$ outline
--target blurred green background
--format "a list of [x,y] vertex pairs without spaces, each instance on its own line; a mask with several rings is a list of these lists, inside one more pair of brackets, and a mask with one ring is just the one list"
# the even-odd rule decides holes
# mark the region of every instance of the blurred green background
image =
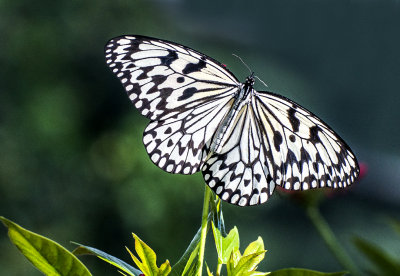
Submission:
[[[239,54],[256,74],[269,85],[269,90],[280,93],[298,102],[320,116],[345,139],[368,170],[366,175],[351,188],[342,193],[336,193],[322,203],[322,211],[340,240],[360,267],[366,265],[351,243],[351,238],[356,235],[369,239],[393,254],[400,255],[400,241],[385,222],[387,216],[400,218],[400,149],[399,145],[400,129],[400,1],[288,1],[183,1],[179,0],[139,1],[55,1],[0,1],[0,214],[71,249],[73,241],[92,246],[129,261],[124,246],[134,247],[130,232],[135,232],[157,252],[159,262],[168,259],[174,264],[183,252],[200,225],[204,183],[200,174],[189,176],[171,175],[154,166],[148,157],[141,140],[147,122],[131,104],[118,80],[105,65],[103,47],[110,38],[123,34],[139,34],[167,39],[192,47],[226,64],[239,79],[244,79],[249,72],[231,53]],[[242,208],[224,204],[227,227],[238,226],[243,247],[261,235],[268,251],[260,270],[269,271],[286,267],[303,267],[327,271],[341,270],[340,266],[327,249],[302,211],[296,204],[276,193],[272,199],[262,206]],[[8,240],[5,228],[0,228],[0,275],[41,275],[22,256]],[[120,275],[113,268],[92,257],[83,257],[94,275]],[[213,265],[213,252],[206,256],[207,263]],[[209,238],[208,252],[215,251]],[[255,87],[266,89],[258,82]]]

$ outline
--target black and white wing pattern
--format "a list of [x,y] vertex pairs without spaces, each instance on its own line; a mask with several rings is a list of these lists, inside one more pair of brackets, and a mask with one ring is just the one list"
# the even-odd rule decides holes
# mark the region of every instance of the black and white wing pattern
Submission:
[[227,134],[228,136],[226,141],[222,146],[221,152],[212,154],[202,167],[203,175],[205,180],[211,189],[222,199],[227,202],[241,206],[261,204],[268,200],[275,187],[275,183],[272,178],[270,171],[267,165],[272,160],[268,160],[269,156],[269,151],[264,142],[267,138],[259,121],[255,113],[255,103],[253,98],[252,102],[243,105],[235,119],[232,123],[232,128]]
[[359,173],[359,167],[355,156],[345,142],[326,124],[316,116],[299,105],[288,99],[279,95],[267,92],[256,92],[256,113],[266,135],[265,142],[269,150],[268,168],[276,184],[291,190],[304,190],[321,187],[344,188],[354,182]]
[[303,190],[322,187],[342,188],[351,184],[358,177],[359,169],[356,158],[344,141],[328,126],[316,116],[299,105],[284,97],[270,92],[259,92],[253,89],[254,81],[253,73],[243,84],[221,63],[188,47],[164,40],[135,35],[118,37],[109,41],[105,49],[107,63],[120,80],[136,108],[151,121],[144,131],[143,142],[152,161],[163,170],[173,173],[191,174],[201,170],[207,184],[224,201],[241,206],[261,204],[268,200],[277,185],[289,190]]
[[228,138],[220,153],[214,153],[205,163],[202,169],[204,178],[209,186],[224,200],[230,203],[242,206],[261,204],[268,200],[277,185],[289,190],[305,190],[324,187],[343,188],[351,184],[358,177],[359,171],[357,160],[348,146],[332,129],[313,114],[291,100],[276,94],[268,92],[258,92],[253,89],[253,96],[250,102],[243,106],[236,118],[233,129],[227,134]]
[[202,153],[205,143],[212,138],[219,124],[231,107],[231,102],[240,85],[236,78],[220,63],[190,48],[171,42],[158,39],[135,35],[118,37],[109,41],[105,48],[106,62],[113,72],[121,81],[132,102],[141,114],[152,120],[144,132],[143,141],[152,161],[158,166],[167,172],[189,174],[197,172],[207,156]]

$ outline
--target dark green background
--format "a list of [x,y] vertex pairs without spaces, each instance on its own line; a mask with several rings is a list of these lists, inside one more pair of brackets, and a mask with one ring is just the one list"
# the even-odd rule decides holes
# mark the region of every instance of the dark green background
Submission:
[[[191,176],[169,175],[152,164],[142,144],[142,132],[148,122],[131,105],[120,83],[105,65],[103,48],[108,39],[123,34],[139,34],[167,39],[192,47],[223,62],[242,80],[249,72],[232,53],[240,55],[256,74],[268,84],[270,90],[280,93],[307,107],[331,125],[348,142],[361,162],[369,167],[367,175],[344,193],[336,193],[322,203],[322,211],[356,263],[365,268],[365,263],[351,243],[351,237],[355,235],[370,239],[394,254],[400,255],[400,240],[385,222],[386,215],[399,218],[400,186],[399,138],[400,134],[400,5],[399,1],[184,1],[173,0],[165,1],[46,1],[0,1],[0,214],[34,231],[54,239],[70,249],[75,248],[68,241],[74,241],[98,248],[129,261],[125,246],[134,247],[130,232],[135,232],[157,252],[159,262],[168,258],[172,263],[176,262],[199,227],[204,183],[200,174]],[[330,271],[342,269],[327,249],[299,207],[276,193],[268,203],[258,207],[242,208],[224,204],[225,215],[228,228],[238,225],[242,246],[262,235],[268,252],[259,270],[268,271],[285,267],[302,267]],[[40,275],[7,240],[5,227],[0,234],[0,275]],[[90,256],[84,259],[95,275],[119,275],[113,268]],[[209,253],[206,258],[212,267],[215,255]],[[215,251],[209,238],[209,252]],[[255,87],[266,89],[258,82]]]

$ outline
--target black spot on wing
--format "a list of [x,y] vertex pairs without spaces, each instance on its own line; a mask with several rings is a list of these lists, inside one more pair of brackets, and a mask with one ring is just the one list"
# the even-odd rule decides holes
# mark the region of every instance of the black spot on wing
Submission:
[[320,141],[320,139],[318,135],[318,133],[320,130],[321,129],[317,126],[314,126],[310,128],[310,134],[309,132],[311,142],[314,143],[316,143]]
[[169,127],[165,130],[165,132],[163,133],[168,134],[172,133],[172,129],[173,128]]
[[318,167],[319,169],[317,162],[314,162],[312,163],[314,171],[318,173],[319,172]]
[[292,150],[288,149],[287,154],[287,158],[286,156],[287,163],[291,165],[291,164],[298,163],[298,161],[296,157],[296,156]]
[[190,87],[184,90],[182,95],[178,98],[179,101],[188,99],[189,98],[193,96],[193,94],[197,92],[197,89],[193,87]]
[[161,63],[163,65],[170,66],[172,62],[176,60],[177,58],[178,60],[178,56],[176,52],[171,50],[168,50],[168,55],[160,57]]
[[154,68],[151,66],[147,67],[145,67],[141,68],[142,72],[138,77],[137,75],[136,81],[141,80],[147,79],[148,77],[148,72],[149,72]]
[[182,73],[187,74],[194,73],[192,72],[197,72],[206,67],[206,62],[203,60],[201,60],[197,63],[188,63],[182,71]]
[[304,147],[301,147],[300,152],[301,160],[304,161],[309,162],[311,159],[312,161],[312,159],[308,151],[306,151]]
[[298,132],[299,130],[300,122],[298,118],[296,117],[295,116],[296,112],[294,108],[290,108],[288,112],[289,121],[290,121],[292,128],[294,132]]
[[178,83],[183,83],[184,81],[184,77],[178,77],[177,80]]
[[280,145],[282,144],[283,140],[282,136],[279,131],[275,131],[274,134],[273,141],[274,139],[274,144],[276,151],[280,152]]

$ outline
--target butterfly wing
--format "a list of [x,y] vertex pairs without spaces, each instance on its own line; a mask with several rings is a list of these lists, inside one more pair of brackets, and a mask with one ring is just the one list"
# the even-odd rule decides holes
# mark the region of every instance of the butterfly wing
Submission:
[[291,190],[304,190],[321,187],[343,188],[351,184],[358,177],[359,167],[355,156],[347,145],[329,126],[316,116],[301,106],[282,96],[268,92],[256,92],[256,103],[255,112],[267,138],[263,141],[267,150],[266,164],[276,184]]
[[211,189],[224,200],[232,204],[243,206],[261,204],[268,200],[274,189],[275,185],[268,168],[266,165],[268,156],[264,143],[266,138],[255,114],[255,103],[253,98],[251,103],[244,104],[232,122],[233,128],[230,132],[226,134],[229,137],[224,144],[220,153],[213,153],[210,157],[204,164],[202,168],[204,179]]
[[152,121],[147,127],[144,132],[143,141],[147,151],[152,161],[158,166],[164,170],[171,173],[192,174],[198,171],[208,155],[208,147],[205,143],[210,140],[232,104],[233,100],[227,102],[226,99],[219,99],[200,106],[195,109],[178,114],[178,118],[169,119],[164,121]]
[[109,41],[105,48],[106,62],[113,72],[119,78],[132,102],[141,113],[152,121],[145,130],[143,140],[152,161],[161,168],[169,172],[189,174],[196,172],[204,159],[202,149],[207,141],[212,137],[220,122],[229,110],[231,101],[240,84],[234,76],[219,62],[190,48],[171,42],[137,35],[117,37]]
[[209,186],[224,200],[230,203],[242,206],[261,204],[268,200],[276,185],[293,190],[306,190],[311,188],[324,187],[342,188],[351,184],[358,177],[359,169],[355,156],[341,138],[329,127],[317,117],[302,107],[287,98],[268,92],[254,92],[251,103],[244,105],[234,121],[235,128],[230,132],[220,154],[213,154],[204,164],[202,168],[204,178]]

